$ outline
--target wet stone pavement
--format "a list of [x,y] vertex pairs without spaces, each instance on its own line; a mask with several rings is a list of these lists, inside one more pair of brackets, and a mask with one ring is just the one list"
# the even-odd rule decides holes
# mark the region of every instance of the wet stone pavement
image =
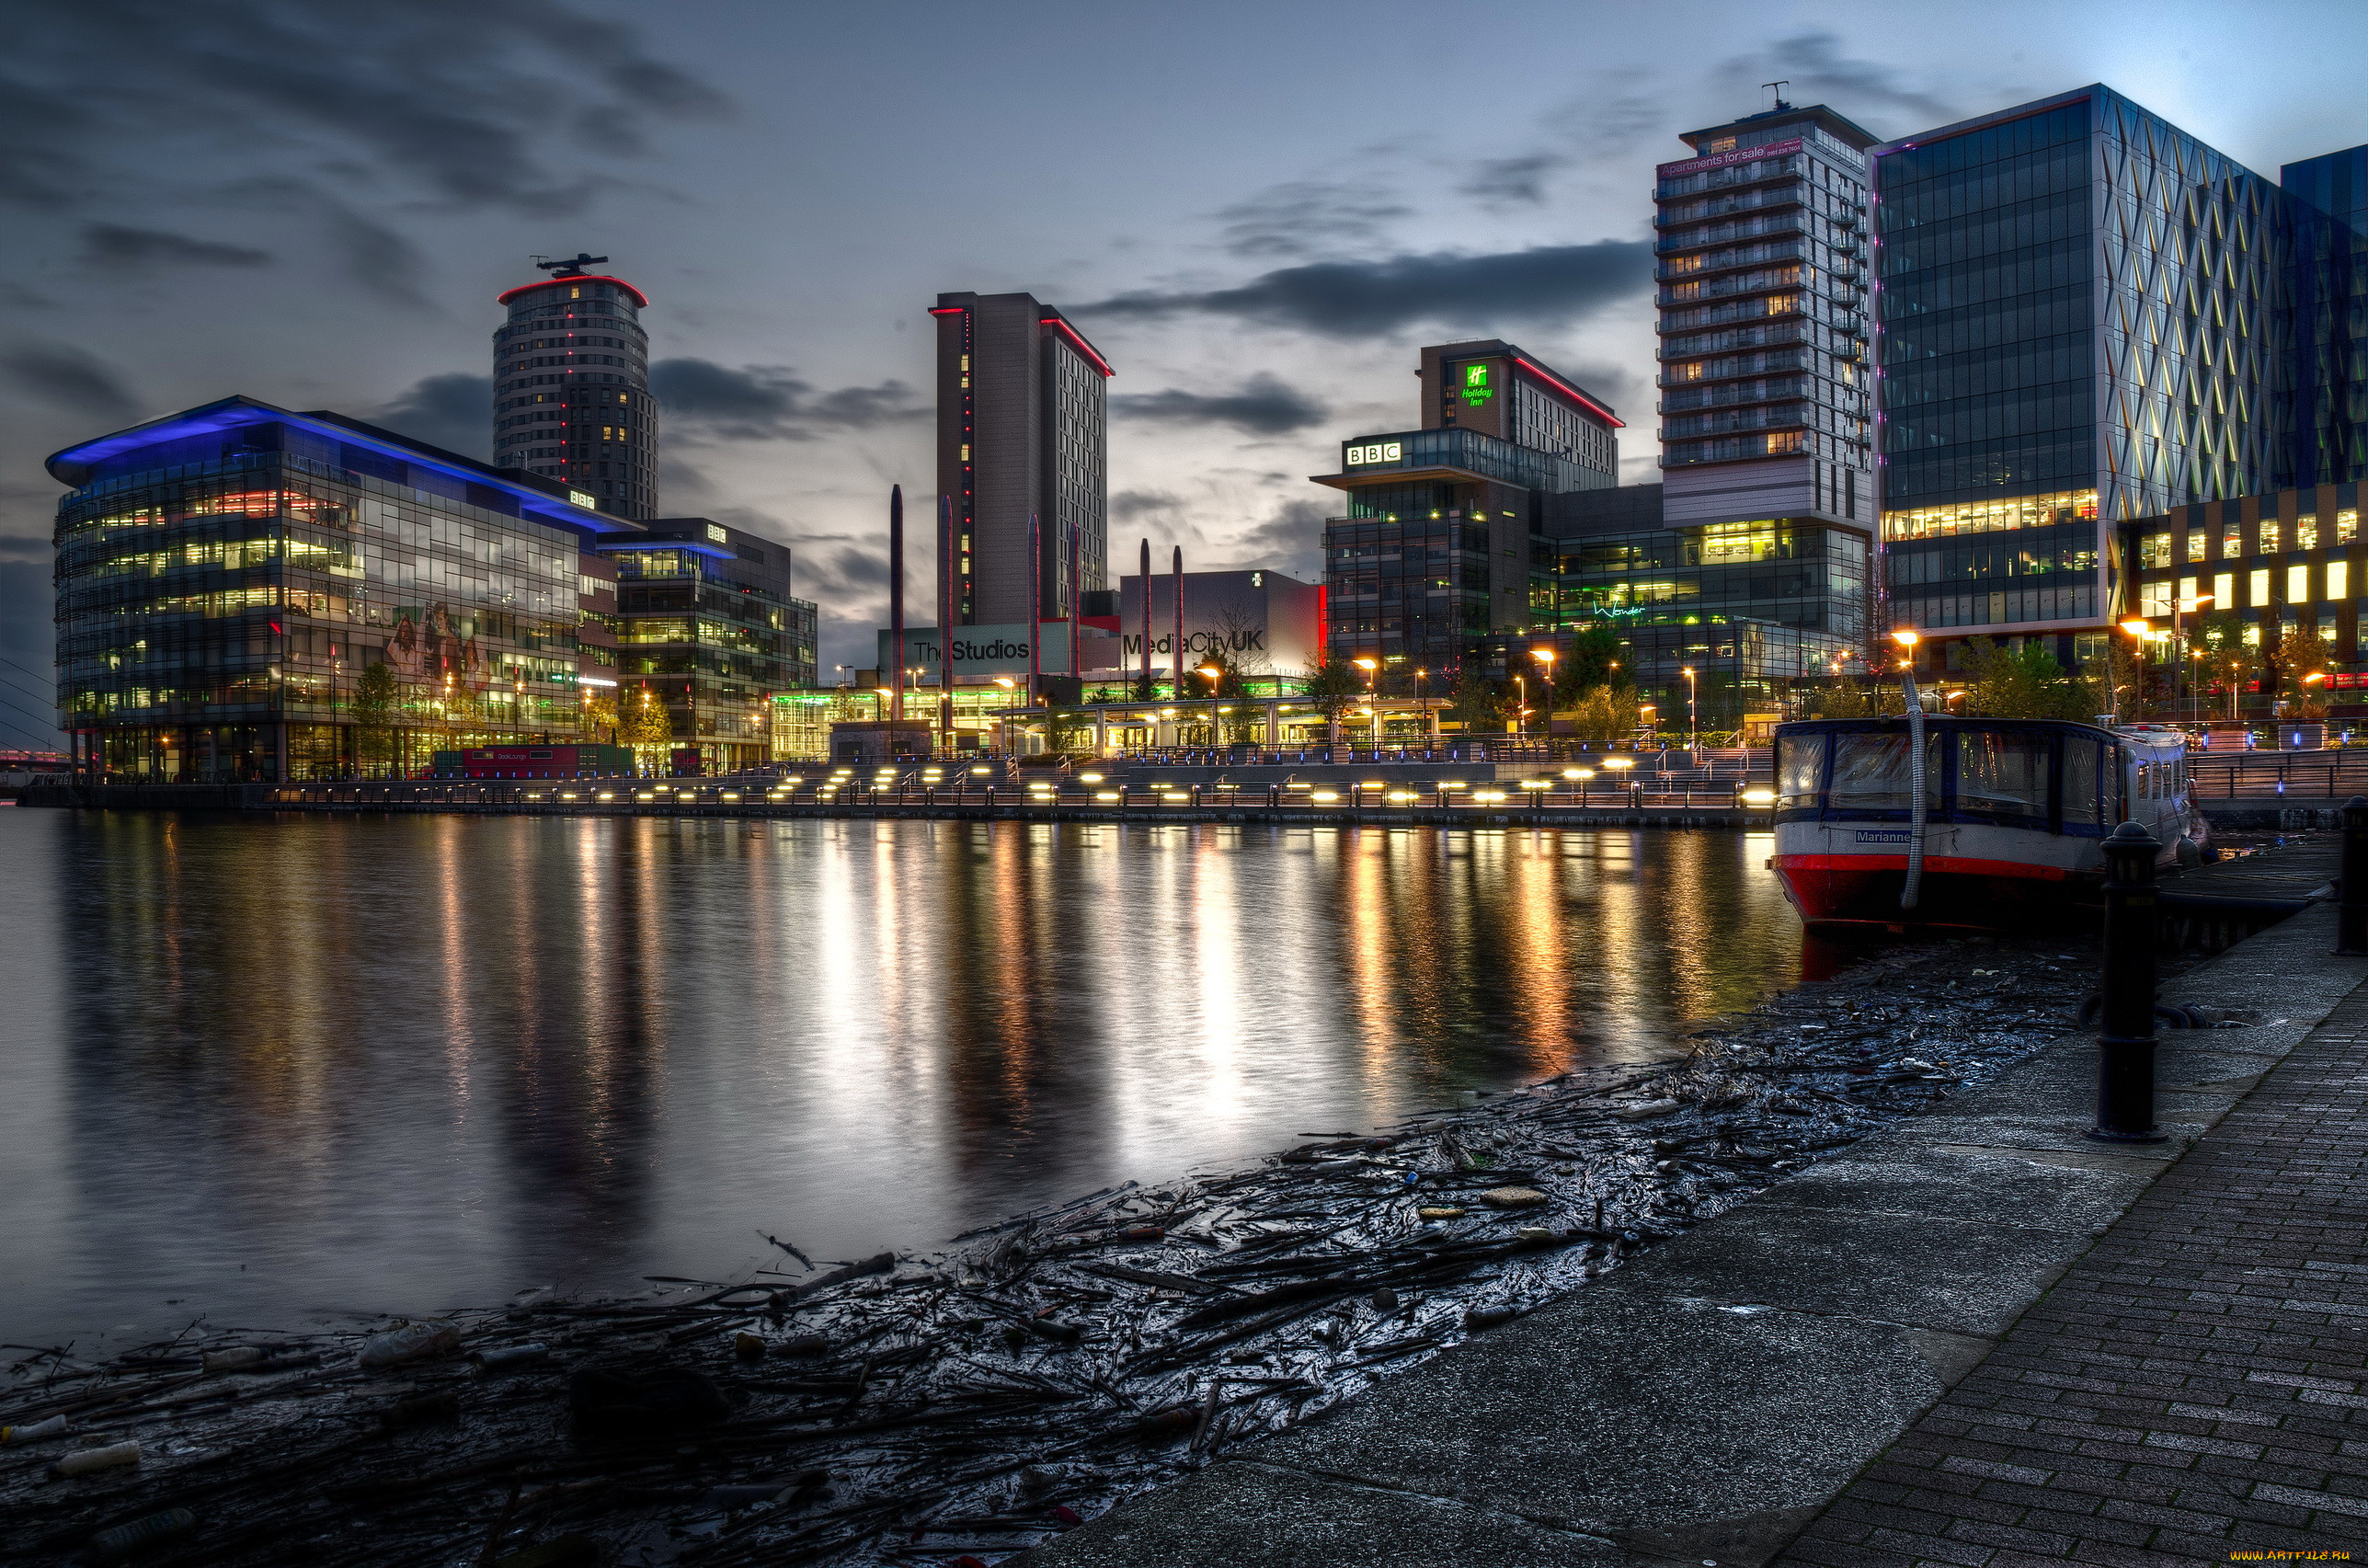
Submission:
[[2345,1437],[2368,1397],[2357,1279],[2365,1277],[2355,1079],[2368,1063],[2368,1001],[2348,1002],[2368,962],[2331,957],[2333,909],[2322,904],[2166,984],[2164,1001],[2211,1006],[2236,1026],[2163,1033],[2159,1146],[2108,1146],[2086,1139],[2094,1048],[2070,1036],[1991,1083],[1869,1139],[1573,1294],[1362,1396],[1321,1421],[1245,1448],[1180,1485],[1134,1500],[1022,1560],[1031,1568],[1133,1568],[1206,1561],[1264,1568],[1463,1562],[1537,1565],[1808,1564],[2192,1563],[2255,1547],[2342,1549],[2368,1518],[2368,1448]]

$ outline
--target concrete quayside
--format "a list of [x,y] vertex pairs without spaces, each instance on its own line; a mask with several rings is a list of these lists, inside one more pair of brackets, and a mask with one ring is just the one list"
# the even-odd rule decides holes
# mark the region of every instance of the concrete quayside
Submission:
[[[2311,1306],[2299,1342],[2248,1338],[2241,1315],[2203,1308],[2228,1333],[2202,1360],[2149,1379],[2144,1362],[2098,1347],[2094,1316],[2050,1323],[2023,1348],[2020,1324],[2248,1097],[2276,1092],[2275,1070],[2368,979],[2368,959],[2333,956],[2336,910],[2323,901],[2173,979],[2160,1000],[2205,1006],[2221,1024],[2161,1036],[2158,1143],[2102,1143],[2086,1136],[2094,1104],[2095,1045],[2073,1034],[1987,1085],[1868,1139],[1508,1326],[1445,1352],[1311,1425],[1237,1450],[1177,1486],[1137,1498],[1021,1560],[1031,1568],[1138,1568],[1216,1561],[1253,1568],[1489,1562],[1557,1568],[2029,1562],[2043,1557],[2141,1563],[2224,1560],[2232,1550],[2325,1550],[2350,1545],[2368,1508],[2361,1462],[2328,1459],[2368,1399],[2294,1405],[2294,1390],[2361,1388],[2368,1368],[2341,1305]],[[2336,1299],[2368,1244],[2351,1202],[2358,1164],[2315,1161],[2277,1186],[2281,1208],[2339,1205],[2280,1253],[2279,1267],[2321,1268]],[[2219,1230],[2197,1230],[2190,1256],[2158,1260],[2153,1299],[2184,1302],[2175,1278],[2201,1253],[2241,1258],[2254,1246],[2245,1189],[2225,1194]],[[1928,1413],[1975,1370],[2022,1397],[1943,1420]],[[2283,1472],[2258,1461],[2289,1424],[2308,1458]],[[2329,1048],[2353,1084],[2368,1059],[2356,1031]],[[1995,1445],[2052,1449],[2053,1464],[1990,1458]],[[2361,1104],[2353,1088],[2330,1108],[2351,1139]],[[2147,1291],[2120,1290],[2120,1310],[2146,1315]],[[2316,854],[2280,876],[2301,882],[2325,869]],[[2051,1509],[2063,1522],[2041,1530],[2019,1522]],[[2287,1261],[2316,1240],[2324,1260]],[[2279,1408],[2248,1409],[2258,1386]],[[2210,1472],[2214,1455],[2252,1459]]]

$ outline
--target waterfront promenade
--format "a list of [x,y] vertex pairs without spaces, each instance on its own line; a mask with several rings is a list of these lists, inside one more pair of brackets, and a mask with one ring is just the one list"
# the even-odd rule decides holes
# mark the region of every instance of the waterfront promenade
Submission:
[[1134,1568],[1222,1561],[1241,1568],[1480,1563],[1559,1568],[1602,1564],[2026,1565],[2039,1562],[2186,1564],[2249,1551],[2354,1549],[2368,1533],[2367,1356],[2356,1281],[2368,1276],[2360,1095],[2368,1083],[2368,960],[2332,957],[2333,908],[2321,903],[2165,986],[2164,999],[2232,1010],[2243,1027],[2165,1032],[2159,1075],[2164,1144],[2116,1147],[2086,1140],[2094,1047],[2071,1036],[1996,1083],[1862,1144],[1636,1260],[1598,1284],[1392,1379],[1329,1419],[1241,1450],[1173,1489],[1139,1497],[1024,1559],[1030,1568]]

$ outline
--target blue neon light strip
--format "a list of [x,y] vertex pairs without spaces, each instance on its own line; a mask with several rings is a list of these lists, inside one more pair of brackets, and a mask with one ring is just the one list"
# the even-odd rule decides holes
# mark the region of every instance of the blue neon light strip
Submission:
[[601,532],[642,530],[641,523],[584,507],[509,479],[497,468],[360,424],[283,409],[243,395],[236,395],[65,448],[48,458],[45,467],[60,483],[77,488],[89,482],[89,471],[112,458],[166,442],[258,425],[284,424],[340,443],[360,446],[467,483],[504,492],[517,498],[522,514],[588,535]]

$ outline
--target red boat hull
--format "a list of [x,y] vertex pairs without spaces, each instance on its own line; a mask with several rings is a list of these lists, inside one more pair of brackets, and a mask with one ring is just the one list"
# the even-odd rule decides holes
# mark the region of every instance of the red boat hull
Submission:
[[1906,855],[1792,854],[1777,856],[1776,868],[1788,897],[1808,923],[1933,924],[1991,928],[2011,925],[2065,907],[2083,880],[2056,867],[2010,861],[1945,856],[1926,856],[1915,910],[1900,907],[1907,872]]

